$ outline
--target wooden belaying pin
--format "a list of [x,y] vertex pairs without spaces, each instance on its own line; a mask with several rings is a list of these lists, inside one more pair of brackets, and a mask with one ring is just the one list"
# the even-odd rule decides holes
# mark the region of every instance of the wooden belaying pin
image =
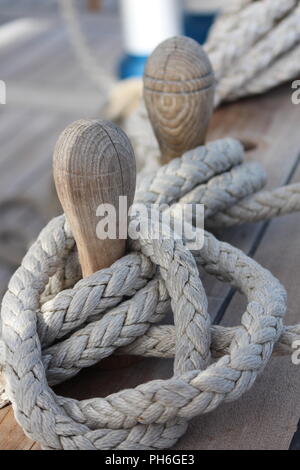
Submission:
[[153,52],[147,62],[144,74],[144,97],[150,120],[160,147],[162,157],[161,164],[167,163],[173,158],[181,156],[183,152],[196,147],[204,143],[209,122],[213,109],[215,82],[213,70],[207,54],[197,42],[187,37],[180,36],[168,39],[160,44]]
[[[90,120],[79,120],[68,126],[59,137],[55,148],[53,160],[53,171],[57,193],[77,244],[79,259],[84,277],[110,265],[125,254],[127,231],[127,211],[133,202],[136,180],[135,157],[130,143],[124,132],[114,124],[106,121]],[[97,228],[99,221],[99,215],[106,215],[104,204],[110,204],[115,210],[108,211],[106,219],[113,232],[106,238],[100,236]],[[120,206],[119,196],[127,197]],[[113,220],[108,220],[111,214]]]

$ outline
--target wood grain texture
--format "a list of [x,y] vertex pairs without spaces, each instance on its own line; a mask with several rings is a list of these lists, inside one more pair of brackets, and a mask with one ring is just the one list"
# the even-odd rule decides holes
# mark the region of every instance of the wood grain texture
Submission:
[[215,82],[213,71],[207,55],[197,42],[189,38],[183,37],[174,37],[163,42],[156,48],[149,58],[145,68],[144,79],[144,97],[151,123],[160,146],[163,164],[180,155],[185,151],[203,144],[205,140],[208,125],[213,109],[213,105]]
[[15,421],[13,411],[11,407],[7,407],[0,410],[0,450],[30,450],[34,443],[33,441],[26,436],[19,425]]
[[[125,252],[127,235],[127,209],[133,202],[136,181],[135,160],[133,150],[127,137],[123,131],[115,125],[107,121],[87,120],[79,120],[67,127],[60,136],[56,145],[53,158],[53,166],[54,178],[58,195],[76,240],[83,277],[88,276],[98,270],[109,266],[115,261],[123,256]],[[96,232],[98,222],[97,211],[101,204],[109,204],[115,207],[116,218],[110,215],[107,217],[108,223],[116,228],[115,238],[101,238]],[[125,196],[128,204],[123,209],[119,208],[119,196]],[[104,216],[106,213],[98,214]]]

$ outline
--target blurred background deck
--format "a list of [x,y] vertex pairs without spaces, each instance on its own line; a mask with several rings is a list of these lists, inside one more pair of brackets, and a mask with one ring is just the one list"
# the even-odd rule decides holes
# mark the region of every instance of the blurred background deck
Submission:
[[0,138],[1,142],[0,165],[0,296],[2,297],[9,278],[20,262],[24,253],[45,222],[60,211],[52,181],[51,170],[51,160],[53,147],[58,136],[65,126],[77,119],[88,117],[101,118],[108,91],[116,80],[116,66],[122,49],[117,2],[113,0],[102,1],[101,10],[95,11],[89,10],[89,0],[76,1],[75,5],[80,29],[90,52],[99,66],[100,76],[93,80],[93,73],[78,57],[70,32],[70,26],[63,14],[56,0],[21,0],[14,2],[7,0],[0,0],[0,79],[5,81],[7,97],[5,105],[0,105]]

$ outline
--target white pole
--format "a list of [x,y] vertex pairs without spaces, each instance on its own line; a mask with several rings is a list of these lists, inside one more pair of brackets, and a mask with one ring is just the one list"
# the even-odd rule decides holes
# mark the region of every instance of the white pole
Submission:
[[160,42],[170,37],[177,35],[182,34],[182,0],[120,0],[124,47],[126,53],[135,56],[148,56]]

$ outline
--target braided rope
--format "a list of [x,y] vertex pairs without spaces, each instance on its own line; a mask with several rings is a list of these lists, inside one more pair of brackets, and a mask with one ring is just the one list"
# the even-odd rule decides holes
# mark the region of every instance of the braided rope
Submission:
[[227,208],[223,213],[221,212],[217,214],[208,221],[208,225],[210,228],[218,226],[229,226],[249,222],[256,222],[273,218],[273,217],[280,216],[294,212],[300,211],[300,183],[296,183],[290,185],[278,188],[272,191],[262,191],[252,195],[252,196],[238,202],[235,206]]
[[[74,410],[71,417],[75,422],[70,422],[70,402],[63,398],[68,404],[68,416],[62,418],[63,411],[58,409],[58,404],[46,383],[45,366],[41,360],[40,346],[36,330],[36,316],[37,294],[43,287],[65,248],[61,241],[68,240],[67,230],[62,230],[64,221],[62,217],[51,222],[25,257],[21,267],[12,279],[2,307],[3,335],[6,346],[5,374],[7,381],[7,390],[16,410],[16,416],[29,436],[39,440],[45,447],[53,447],[48,427],[44,430],[43,419],[50,420],[55,430],[56,448],[91,448],[92,444],[97,448],[107,448],[107,438],[94,440],[96,434],[98,438],[100,433],[84,430],[82,424],[76,426]],[[201,250],[200,256],[208,271],[218,271],[229,280],[237,276],[236,285],[248,292],[250,303],[243,317],[245,330],[239,339],[235,338],[233,350],[233,358],[227,358],[225,370],[227,377],[232,360],[233,364],[232,380],[236,383],[236,387],[229,387],[228,379],[224,381],[224,399],[230,399],[235,395],[247,390],[259,370],[265,365],[272,350],[272,346],[281,332],[281,317],[285,310],[285,294],[279,283],[268,273],[233,247],[219,242],[208,233],[206,249]],[[205,295],[199,279],[197,270],[188,251],[173,241],[170,260],[166,260],[166,240],[154,243],[146,239],[147,254],[155,261],[163,260],[161,273],[172,296],[173,309],[180,333],[189,332],[180,343],[180,359],[184,358],[183,365],[178,369],[193,370],[207,360],[209,345],[209,321],[206,310]],[[94,400],[77,404],[81,411],[91,415],[93,429],[96,419],[101,422],[108,419],[108,405],[112,408],[109,423],[114,423],[121,412],[124,426],[155,423],[162,424],[177,416],[191,418],[196,402],[195,390],[200,386],[194,382],[197,376],[194,372],[175,377],[164,384],[166,397],[159,392],[161,381],[154,381],[137,388],[137,401],[128,393],[127,401],[124,392],[108,397],[104,407],[104,399]],[[200,406],[199,413],[215,407],[220,400],[221,388],[217,386],[223,366],[216,372],[216,364],[206,369],[205,375],[211,370],[206,383],[214,382],[206,389],[201,380],[199,394],[205,396],[205,408]],[[239,350],[245,348],[250,353],[254,335],[260,325],[267,333],[252,354],[255,365],[251,372],[251,382],[248,369],[244,374],[239,370],[246,359]],[[179,256],[183,279],[186,284],[186,271],[190,272],[192,293],[181,287],[169,273],[173,263],[178,267],[177,257]],[[182,401],[181,393],[187,394],[185,404],[177,414],[176,400],[171,409],[165,401],[168,394],[176,395],[176,389],[180,390],[177,400]],[[128,309],[125,323],[132,323],[132,312]],[[236,267],[242,266],[232,274],[232,262],[234,257]],[[185,309],[184,325],[180,324],[183,315],[175,315]],[[103,428],[100,436],[110,434],[111,430]],[[122,440],[122,448],[128,448],[124,440],[124,433],[120,432]],[[21,322],[16,320],[15,315],[27,317]],[[118,395],[125,401],[121,411]],[[147,397],[157,395],[157,404]],[[45,350],[44,358],[47,362],[49,350]],[[125,341],[130,342],[132,338],[130,333]],[[194,325],[194,313],[197,312],[197,320]],[[45,409],[51,412],[51,416],[45,415]],[[43,272],[36,268],[42,264]],[[76,364],[81,368],[89,364],[83,364]],[[97,335],[93,328],[92,339]],[[107,342],[112,343],[108,333]],[[40,282],[42,273],[45,281]],[[115,316],[112,310],[108,316]],[[99,344],[97,337],[94,347]],[[239,366],[235,365],[239,356]],[[80,440],[75,436],[80,432]],[[88,355],[91,349],[85,348]],[[223,269],[228,264],[227,272]]]
[[[234,94],[235,90],[239,90],[243,88],[243,84],[254,78],[259,73],[263,70],[267,69],[277,58],[290,51],[294,46],[299,45],[300,39],[300,5],[285,18],[276,26],[275,25],[266,37],[259,41],[250,48],[245,56],[241,58],[236,62],[232,61],[231,66],[228,72],[223,73],[216,90],[216,104],[224,100],[229,95]],[[285,81],[292,77],[285,75]],[[215,66],[213,57],[211,57],[213,66]],[[286,68],[285,73],[289,72],[290,68]]]
[[215,105],[217,106],[224,101],[231,101],[250,94],[261,93],[281,83],[296,78],[300,71],[298,58],[300,39],[299,21],[300,15],[300,5],[299,0],[290,0],[283,2],[279,0],[260,0],[252,2],[239,2],[231,9],[226,9],[217,20],[211,31],[207,42],[204,47],[209,56],[218,81],[216,89]]
[[[234,16],[234,20],[230,28],[226,28],[226,31],[218,32],[215,35],[213,30],[205,47],[206,52],[208,53],[214,69],[217,79],[224,77],[231,68],[233,63],[237,62],[240,59],[247,53],[247,58],[252,46],[256,44],[262,38],[273,29],[277,22],[293,9],[298,2],[297,0],[288,0],[284,2],[281,0],[266,0],[252,3]],[[281,44],[281,41],[277,40],[276,44]],[[230,42],[227,41],[230,36]],[[219,19],[219,23],[223,20]],[[252,71],[252,67],[248,68]]]
[[[137,339],[129,345],[121,348],[115,353],[119,354],[129,354],[148,357],[165,358],[174,358],[175,354],[175,330],[173,325],[161,325],[159,326],[151,326],[145,334]],[[213,357],[217,358],[229,353],[231,344],[236,334],[239,334],[240,327],[225,327],[218,325],[211,325],[211,352]],[[291,355],[294,352],[293,343],[299,339],[300,331],[300,324],[291,326],[285,326],[281,335],[273,350],[273,356]]]
[[[263,370],[275,346],[275,353],[287,353],[300,333],[299,326],[283,327],[282,320],[286,307],[285,290],[272,275],[236,248],[219,241],[209,232],[204,232],[204,247],[192,255],[180,241],[172,239],[151,240],[141,233],[139,240],[131,243],[135,251],[103,270],[79,281],[79,269],[74,240],[62,215],[51,221],[28,252],[21,265],[11,280],[2,305],[2,337],[5,348],[5,364],[6,392],[13,404],[16,417],[28,436],[38,441],[46,449],[158,449],[172,446],[185,431],[188,420],[198,414],[213,410],[222,402],[236,399],[252,386],[258,373]],[[265,174],[257,164],[244,164],[242,146],[232,139],[224,139],[193,150],[141,180],[136,200],[150,203],[171,204],[171,210],[184,201],[205,203],[208,220],[213,222],[248,201],[265,201],[277,214],[299,208],[300,194],[295,185],[275,191],[271,198],[262,199],[257,192],[265,182]],[[174,376],[168,380],[157,380],[106,397],[79,401],[57,396],[48,386],[66,379],[114,352],[174,358]],[[213,275],[237,288],[247,296],[248,304],[239,327],[227,328],[210,325],[206,296],[199,278],[197,264]],[[175,326],[167,325],[154,326],[172,306]],[[253,208],[252,218],[262,216],[262,210]],[[291,204],[287,204],[287,193],[294,196]],[[210,352],[219,360],[211,363]]]
[[[149,238],[142,230],[137,241],[131,241],[132,253],[106,268],[85,279],[81,278],[75,243],[65,218],[61,216],[51,221],[28,252],[19,268],[11,280],[1,310],[2,341],[0,345],[0,359],[4,364],[5,394],[0,390],[1,400],[12,402],[16,418],[28,436],[37,441],[46,449],[159,449],[172,446],[186,430],[188,420],[196,415],[214,410],[220,403],[237,399],[252,386],[257,376],[264,368],[272,354],[290,354],[294,341],[300,338],[300,325],[284,327],[282,321],[286,308],[285,290],[272,275],[236,248],[219,241],[210,232],[205,232],[203,249],[191,253],[182,241],[161,237],[157,240]],[[265,183],[265,175],[259,164],[244,164],[242,146],[232,139],[224,139],[187,152],[180,158],[141,179],[135,200],[152,204],[168,204],[170,211],[174,216],[183,204],[204,203],[207,227],[211,228],[261,220],[300,210],[300,185],[296,184],[270,191],[260,191]],[[261,1],[238,0],[217,22],[206,46],[218,78],[216,103],[265,90],[296,75],[300,71],[296,61],[300,38],[300,1],[265,0]],[[167,380],[157,380],[101,398],[79,401],[55,395],[50,387],[75,375],[82,369],[98,362],[112,353],[174,358],[174,376]],[[211,325],[207,309],[207,300],[198,272],[199,265],[214,276],[240,290],[247,298],[247,306],[242,316],[240,326],[229,328]],[[144,119],[149,152],[159,154],[148,121]],[[174,325],[156,325],[171,308],[174,316]]]
[[262,93],[273,88],[274,87],[286,82],[288,80],[298,76],[299,70],[300,44],[298,44],[279,57],[267,67],[263,69],[254,77],[242,85],[241,88],[234,90],[226,96],[226,101],[232,101],[244,96]]

